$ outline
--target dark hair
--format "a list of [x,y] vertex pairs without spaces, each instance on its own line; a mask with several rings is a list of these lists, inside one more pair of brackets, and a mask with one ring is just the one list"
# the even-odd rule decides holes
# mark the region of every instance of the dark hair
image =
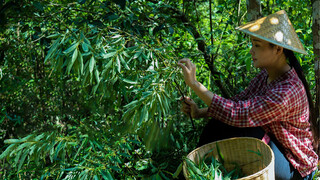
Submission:
[[319,128],[319,122],[318,124],[317,119],[315,113],[315,109],[310,90],[309,86],[307,82],[301,66],[299,62],[293,52],[293,51],[287,49],[283,49],[283,51],[286,57],[289,61],[289,65],[294,68],[298,76],[302,82],[304,86],[307,96],[309,104],[310,113],[309,117],[309,121],[313,135],[314,139],[313,146],[316,152],[319,153],[319,148],[318,150],[319,142],[319,131],[318,126]]

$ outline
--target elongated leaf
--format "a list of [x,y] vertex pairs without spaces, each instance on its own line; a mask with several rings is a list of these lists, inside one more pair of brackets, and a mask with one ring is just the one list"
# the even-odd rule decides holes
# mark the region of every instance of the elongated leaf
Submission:
[[121,66],[119,56],[117,56],[116,59],[117,65],[117,69],[120,74],[121,71]]
[[113,180],[114,179],[110,173],[109,170],[103,170],[105,171],[101,170],[100,169],[100,173],[105,180]]
[[123,78],[121,78],[121,80],[129,84],[138,84],[138,82],[127,79]]
[[25,159],[27,156],[29,152],[28,150],[24,150],[24,154],[22,155],[20,160],[19,163],[18,167],[18,171],[20,171],[21,168],[25,160]]
[[29,155],[32,156],[34,151],[37,146],[35,143],[34,145],[32,145],[29,149]]
[[199,175],[203,175],[201,171],[197,168],[194,162],[188,159],[186,159],[186,160],[188,167],[190,167],[192,171],[198,174]]
[[112,57],[116,55],[117,51],[113,51],[115,52],[111,52],[102,56],[104,57],[102,58],[106,59]]
[[95,63],[95,60],[93,55],[90,60],[89,67],[89,72],[92,74]]
[[21,139],[21,141],[23,141],[24,142],[29,140],[35,136],[35,134],[31,134]]
[[12,144],[24,142],[20,139],[7,139],[3,142],[6,144]]
[[87,138],[83,140],[81,145],[78,149],[78,150],[73,159],[73,162],[75,160],[79,153],[82,148],[87,141]]
[[45,133],[43,133],[39,135],[33,140],[38,141],[41,139],[45,136]]
[[182,171],[183,163],[180,163],[180,164],[177,169],[173,175],[173,178],[177,178],[181,171]]
[[59,153],[62,148],[63,150],[63,145],[65,144],[64,141],[60,141],[58,145],[54,154],[54,159],[57,159]]
[[127,70],[131,70],[130,69],[128,65],[123,58],[122,55],[118,55],[120,56],[120,59],[122,63]]
[[29,142],[25,142],[27,143],[20,144],[16,150],[17,151],[19,151],[26,147],[31,145],[31,143]]
[[8,156],[11,151],[12,153],[12,150],[18,145],[14,144],[11,144],[11,145],[7,147],[5,151],[0,155],[0,160],[1,160],[7,156]]
[[68,54],[73,51],[78,47],[79,43],[80,42],[76,42],[72,44],[68,49],[63,52],[64,54]]
[[48,59],[50,59],[53,53],[54,52],[55,52],[58,46],[59,44],[60,46],[60,42],[61,38],[60,36],[57,40],[55,40],[54,44],[52,46],[48,52],[48,53],[45,59],[44,63],[46,63]]
[[134,59],[138,58],[138,56],[139,58],[142,53],[142,51],[137,51],[139,52],[136,52],[133,58]]
[[107,64],[106,66],[105,64],[105,70],[109,69],[112,64],[113,61],[111,59]]
[[99,85],[100,82],[99,71],[96,69],[95,68],[95,73],[96,81]]
[[163,103],[159,94],[157,92],[157,96],[160,106],[161,110],[165,115],[166,112],[164,108]]
[[70,72],[72,67],[78,56],[78,49],[76,48],[73,53],[72,59],[71,60],[69,64],[68,63],[67,71],[69,75]]
[[223,165],[224,163],[224,157],[221,152],[219,146],[217,142],[216,144],[216,148],[218,153],[219,160]]
[[128,104],[124,106],[124,108],[128,108],[132,106],[134,106],[140,101],[137,100],[135,100],[133,101]]
[[123,51],[123,55],[128,58],[130,58],[130,57],[126,51]]
[[23,151],[18,151],[15,157],[14,162],[14,167],[17,167],[18,163],[18,162]]
[[85,37],[82,31],[80,33],[81,40],[82,38],[84,42],[88,45],[90,45],[91,44],[89,40]]
[[55,33],[57,34],[53,34],[46,37],[48,38],[56,38],[61,36],[61,34],[59,33]]
[[84,74],[83,73],[84,68],[83,57],[80,51],[77,52],[80,54],[78,54],[80,66],[80,75]]
[[99,180],[98,176],[96,174],[94,177],[94,180]]
[[121,35],[117,35],[115,36],[111,37],[114,39],[121,37]]

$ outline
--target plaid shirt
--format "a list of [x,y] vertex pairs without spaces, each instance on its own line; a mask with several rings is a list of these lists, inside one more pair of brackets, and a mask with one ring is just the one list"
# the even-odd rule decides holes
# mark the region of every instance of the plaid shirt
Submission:
[[313,139],[308,120],[309,118],[309,106],[307,96],[303,84],[293,68],[280,77],[268,84],[267,79],[268,75],[266,70],[262,70],[250,83],[247,89],[230,99],[226,99],[216,95],[213,96],[212,102],[208,110],[208,116],[213,117],[229,125],[239,127],[255,127],[260,126],[268,133],[272,133],[282,145],[285,150],[285,155],[293,166],[304,177],[316,170],[317,166],[318,156],[313,150],[312,143]]

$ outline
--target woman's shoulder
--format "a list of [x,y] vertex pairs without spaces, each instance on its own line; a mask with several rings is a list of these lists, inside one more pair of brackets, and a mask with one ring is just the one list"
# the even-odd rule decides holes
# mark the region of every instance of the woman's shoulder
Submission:
[[287,94],[287,95],[291,94],[296,95],[302,93],[300,94],[305,94],[305,91],[304,86],[302,82],[298,76],[294,69],[292,69],[289,71],[277,81],[271,89],[280,91]]

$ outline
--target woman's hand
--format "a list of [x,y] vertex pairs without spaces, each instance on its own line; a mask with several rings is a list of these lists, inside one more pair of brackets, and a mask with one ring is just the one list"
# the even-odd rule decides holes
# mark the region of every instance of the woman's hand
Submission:
[[179,65],[182,69],[184,77],[184,79],[187,85],[191,87],[193,85],[197,82],[196,77],[196,66],[189,60],[191,59],[185,58],[182,59],[178,61],[178,67]]
[[185,99],[181,98],[182,102],[182,104],[181,111],[188,115],[190,114],[192,118],[199,118],[201,116],[200,111],[200,110],[197,105],[191,98],[187,97],[183,98]]

